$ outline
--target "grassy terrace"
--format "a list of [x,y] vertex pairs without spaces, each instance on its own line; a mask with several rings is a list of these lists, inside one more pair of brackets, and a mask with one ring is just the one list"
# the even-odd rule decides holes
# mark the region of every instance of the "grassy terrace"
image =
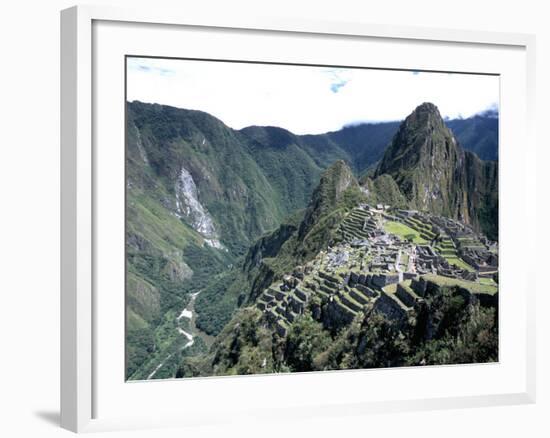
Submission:
[[403,269],[407,269],[409,260],[409,256],[407,253],[403,252],[401,253],[400,264]]
[[429,239],[433,239],[435,236],[431,229],[431,226],[425,223],[420,220],[410,217],[412,218],[408,218],[405,222],[407,223],[413,228],[419,231],[425,238]]
[[461,237],[457,239],[461,247],[482,248],[483,246],[478,240],[470,238],[471,237]]
[[498,287],[497,283],[491,278],[479,278],[479,283],[482,284],[491,286]]
[[412,236],[412,242],[416,244],[425,244],[428,242],[421,237],[419,232],[408,226],[402,223],[393,221],[387,221],[384,225],[384,229],[387,233],[396,235],[402,239],[407,239],[408,236]]
[[459,268],[464,269],[471,272],[475,272],[475,269],[469,265],[463,260],[459,257],[456,249],[452,241],[446,236],[436,247],[437,252],[449,262],[449,264],[457,266]]
[[[396,284],[391,284],[384,287],[383,290],[384,291],[391,294],[395,294],[396,293],[398,284],[395,283]],[[410,288],[412,281],[410,280],[405,280],[399,284],[406,287],[410,289]]]
[[457,256],[449,256],[443,255],[443,256],[449,263],[450,264],[466,270],[471,272],[475,272],[475,269],[469,265]]
[[390,294],[395,294],[397,289],[397,284],[391,284],[386,286],[382,289],[382,290]]
[[491,284],[484,282],[473,282],[445,277],[437,275],[429,274],[424,276],[425,279],[433,282],[441,286],[459,286],[469,290],[474,293],[484,293],[492,295],[498,292],[498,288],[495,283]]
[[444,238],[436,247],[436,249],[442,253],[446,253],[450,255],[456,255],[456,249],[453,243],[450,239],[446,238]]

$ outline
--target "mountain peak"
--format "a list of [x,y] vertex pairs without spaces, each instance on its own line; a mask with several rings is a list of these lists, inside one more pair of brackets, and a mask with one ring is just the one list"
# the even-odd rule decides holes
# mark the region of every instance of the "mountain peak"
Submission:
[[335,161],[332,165],[325,170],[324,174],[331,172],[340,171],[345,171],[346,169],[351,172],[351,170],[344,160],[340,159]]
[[401,124],[377,169],[376,175],[381,175],[387,173],[392,174],[397,170],[421,166],[425,172],[441,165],[446,168],[445,162],[450,156],[460,154],[460,149],[453,135],[444,122],[437,107],[432,103],[427,102],[418,106]]
[[344,160],[337,160],[328,168],[322,173],[317,192],[325,196],[329,196],[331,202],[336,202],[339,198],[342,192],[343,192],[352,185],[357,184],[356,180],[351,169]]
[[[391,176],[408,202],[411,208],[456,218],[477,228],[482,220],[479,209],[474,208],[479,204],[480,196],[485,196],[489,206],[494,206],[494,200],[490,199],[490,194],[497,182],[494,164],[485,164],[474,154],[463,150],[443,120],[436,106],[431,103],[422,103],[401,124],[379,165],[376,170],[375,176],[387,175]],[[488,207],[492,215],[496,209]]]
[[289,131],[283,128],[271,126],[259,126],[253,125],[241,129],[240,132],[263,146],[279,148],[283,148],[289,145],[297,142],[296,136]]
[[413,112],[413,113],[420,112],[430,112],[439,114],[439,111],[436,105],[430,102],[425,102],[416,107],[416,108]]
[[451,202],[449,192],[455,195],[454,188],[456,181],[453,170],[461,167],[464,160],[464,153],[443,120],[436,106],[432,103],[423,103],[416,108],[401,124],[376,171],[376,176],[387,174],[393,177],[405,196],[414,207],[423,210],[428,210],[452,216],[451,211],[454,207]]
[[339,198],[340,194],[353,184],[357,184],[353,172],[344,160],[336,160],[332,165],[321,174],[321,181],[319,184],[320,187],[327,186],[332,190],[334,190],[334,196],[336,201]]
[[404,120],[405,127],[416,129],[426,128],[430,129],[442,129],[446,127],[438,108],[433,103],[425,102],[415,108],[415,110]]
[[321,215],[335,206],[341,198],[344,192],[351,187],[358,186],[358,183],[350,167],[342,160],[337,160],[328,168],[322,173],[319,184],[313,193],[302,223],[300,227],[299,237],[302,238]]

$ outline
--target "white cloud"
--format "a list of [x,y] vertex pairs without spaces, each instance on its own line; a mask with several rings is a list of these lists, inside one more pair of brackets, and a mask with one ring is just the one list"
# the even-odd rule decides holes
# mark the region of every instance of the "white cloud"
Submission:
[[320,133],[339,129],[345,125],[362,121],[402,120],[419,104],[427,101],[436,104],[444,117],[467,117],[499,104],[499,78],[494,76],[460,74],[296,66],[143,58],[128,58],[127,90],[128,100],[137,100],[205,111],[220,119],[229,126],[238,129],[252,125],[267,125],[283,127],[297,134]]

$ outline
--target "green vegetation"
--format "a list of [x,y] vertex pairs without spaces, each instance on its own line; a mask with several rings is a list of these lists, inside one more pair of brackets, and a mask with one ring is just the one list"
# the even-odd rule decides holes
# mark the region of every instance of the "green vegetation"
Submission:
[[498,285],[493,278],[479,278],[478,281],[480,284],[488,286],[497,287],[498,287]]
[[401,208],[407,207],[408,203],[407,199],[403,195],[395,181],[389,174],[384,174],[373,179],[370,177],[363,177],[360,182],[362,186],[366,188],[368,192],[367,197],[368,202],[375,205],[378,204],[390,205],[394,207]]
[[198,314],[196,324],[203,331],[211,335],[216,335],[220,333],[223,328],[231,318],[235,309],[239,306],[239,298],[242,302],[246,297],[246,292],[249,286],[244,277],[236,268],[228,271],[224,271],[216,276],[197,298],[195,305],[195,309]]
[[[460,258],[453,242],[449,237],[446,236],[436,245],[436,249],[441,256],[443,257],[451,264],[471,272],[475,272],[475,269]],[[458,240],[461,241],[461,239]]]
[[186,337],[179,333],[177,329],[178,325],[177,312],[172,310],[166,313],[162,321],[155,329],[152,336],[138,342],[130,344],[130,348],[136,348],[135,345],[142,345],[145,340],[150,347],[146,352],[145,357],[140,357],[139,367],[127,368],[128,378],[132,380],[145,380],[152,374],[160,363],[164,365],[154,373],[153,378],[171,378],[175,376],[181,362],[184,357],[200,354],[206,352],[206,346],[199,337],[195,337],[192,346],[184,349],[189,341]]
[[384,287],[383,290],[388,293],[393,294],[396,292],[397,288],[397,284],[391,284],[389,285]]
[[476,270],[461,259],[457,256],[453,257],[454,256],[447,256],[443,254],[443,257],[451,264],[459,267],[468,271],[473,272]]
[[[232,321],[224,330],[218,339],[214,354],[201,363],[196,361],[188,375],[200,375],[200,371],[222,375],[259,373],[390,367],[408,365],[424,365],[492,362],[498,360],[498,329],[495,309],[469,305],[455,287],[442,288],[440,293],[426,299],[426,303],[418,317],[416,325],[406,328],[376,311],[359,312],[352,322],[332,335],[308,314],[297,318],[288,328],[288,335],[282,338],[270,335],[262,323],[261,313],[251,308],[241,309]],[[190,369],[190,360],[183,363],[183,368]]]
[[230,375],[243,374],[255,374],[277,372],[282,371],[275,362],[273,353],[277,348],[270,330],[259,323],[262,314],[256,309],[250,307],[239,310],[232,322],[226,326],[214,344],[215,355],[209,357],[205,360],[184,360],[178,374],[184,376],[199,375],[205,370],[210,374]]
[[404,252],[402,252],[401,255],[400,264],[402,268],[402,270],[406,271],[408,266],[409,260],[409,255]]
[[128,378],[135,374],[139,367],[144,363],[150,360],[155,348],[153,335],[152,331],[147,328],[136,328],[127,331],[126,342],[127,367],[126,371]]
[[462,287],[469,290],[474,293],[484,293],[492,295],[498,292],[497,284],[490,284],[486,282],[473,282],[469,281],[450,278],[431,274],[429,274],[424,276],[425,279],[433,282],[443,287],[451,287],[455,286]]
[[388,233],[393,234],[401,238],[401,239],[410,241],[416,244],[425,244],[428,242],[423,238],[421,237],[419,232],[412,228],[402,223],[393,221],[386,221],[384,224],[384,230]]
[[433,338],[428,340],[419,342],[405,363],[409,365],[429,365],[494,362],[498,360],[498,316],[494,308],[485,308],[478,305],[465,305],[463,298],[456,294],[455,289],[451,287],[443,289],[440,294],[428,298],[426,304],[426,311],[418,318],[432,327],[434,334]]
[[286,362],[292,371],[308,371],[313,370],[315,357],[325,351],[330,345],[332,340],[328,331],[324,330],[322,325],[318,322],[314,320],[308,315],[300,317],[291,324],[286,343],[286,348],[285,352]]
[[205,287],[215,273],[225,270],[232,259],[229,254],[203,245],[203,238],[189,226],[168,211],[158,200],[136,188],[128,193],[127,210],[127,245],[126,249],[127,271],[126,299],[127,305],[127,319],[126,323],[127,335],[127,375],[133,378],[144,378],[151,372],[149,363],[153,364],[160,360],[168,348],[165,337],[159,335],[163,330],[167,330],[172,338],[177,338],[177,332],[171,331],[173,327],[166,323],[166,317],[177,309],[182,310],[188,302],[189,294]]
[[[296,209],[304,207],[317,183],[321,170],[307,153],[300,152],[292,144],[283,150],[279,138],[273,138],[263,145],[241,132],[232,130],[215,118],[203,112],[135,102],[128,104],[129,131],[137,130],[140,134],[142,148],[148,161],[148,166],[142,165],[137,156],[135,161],[152,173],[155,182],[160,183],[166,195],[159,199],[166,208],[166,201],[170,200],[175,210],[175,188],[182,165],[190,172],[196,185],[201,203],[211,216],[224,244],[234,256],[242,256],[253,241],[264,233],[277,227],[283,218]],[[156,197],[157,193],[152,193],[138,172],[129,173],[135,186],[145,187],[147,194]],[[292,160],[282,158],[286,150],[292,156]],[[291,142],[299,141],[292,136]]]

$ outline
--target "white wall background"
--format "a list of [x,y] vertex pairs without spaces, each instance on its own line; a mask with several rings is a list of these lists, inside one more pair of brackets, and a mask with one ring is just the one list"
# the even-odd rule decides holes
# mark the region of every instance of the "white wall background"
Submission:
[[[67,436],[69,432],[58,429],[59,379],[59,53],[59,10],[74,5],[72,1],[61,0],[12,2],[4,2],[0,19],[0,385],[0,435],[8,437]],[[331,1],[281,0],[266,2],[242,0],[223,1],[157,0],[95,1],[99,4],[193,8],[222,11],[239,9],[251,13],[350,21],[361,20],[366,22],[537,33],[537,122],[539,153],[534,161],[539,179],[539,230],[546,230],[547,221],[542,216],[549,210],[543,203],[550,188],[547,166],[550,156],[546,125],[550,115],[546,101],[549,97],[550,61],[550,30],[544,2],[533,0],[514,2],[467,0],[444,2],[440,0]],[[546,284],[538,284],[538,401],[536,405],[462,410],[373,415],[360,418],[320,419],[259,429],[256,425],[235,425],[224,429],[224,436],[292,437],[317,435],[321,437],[348,436],[468,437],[487,436],[548,436],[550,429],[548,415],[550,411],[549,348],[546,334],[550,332],[548,288]],[[110,433],[111,437],[128,436],[220,436],[209,428],[182,431],[172,430]],[[539,260],[539,269],[543,274],[549,269],[547,256]],[[540,245],[548,249],[549,236],[540,234]]]

